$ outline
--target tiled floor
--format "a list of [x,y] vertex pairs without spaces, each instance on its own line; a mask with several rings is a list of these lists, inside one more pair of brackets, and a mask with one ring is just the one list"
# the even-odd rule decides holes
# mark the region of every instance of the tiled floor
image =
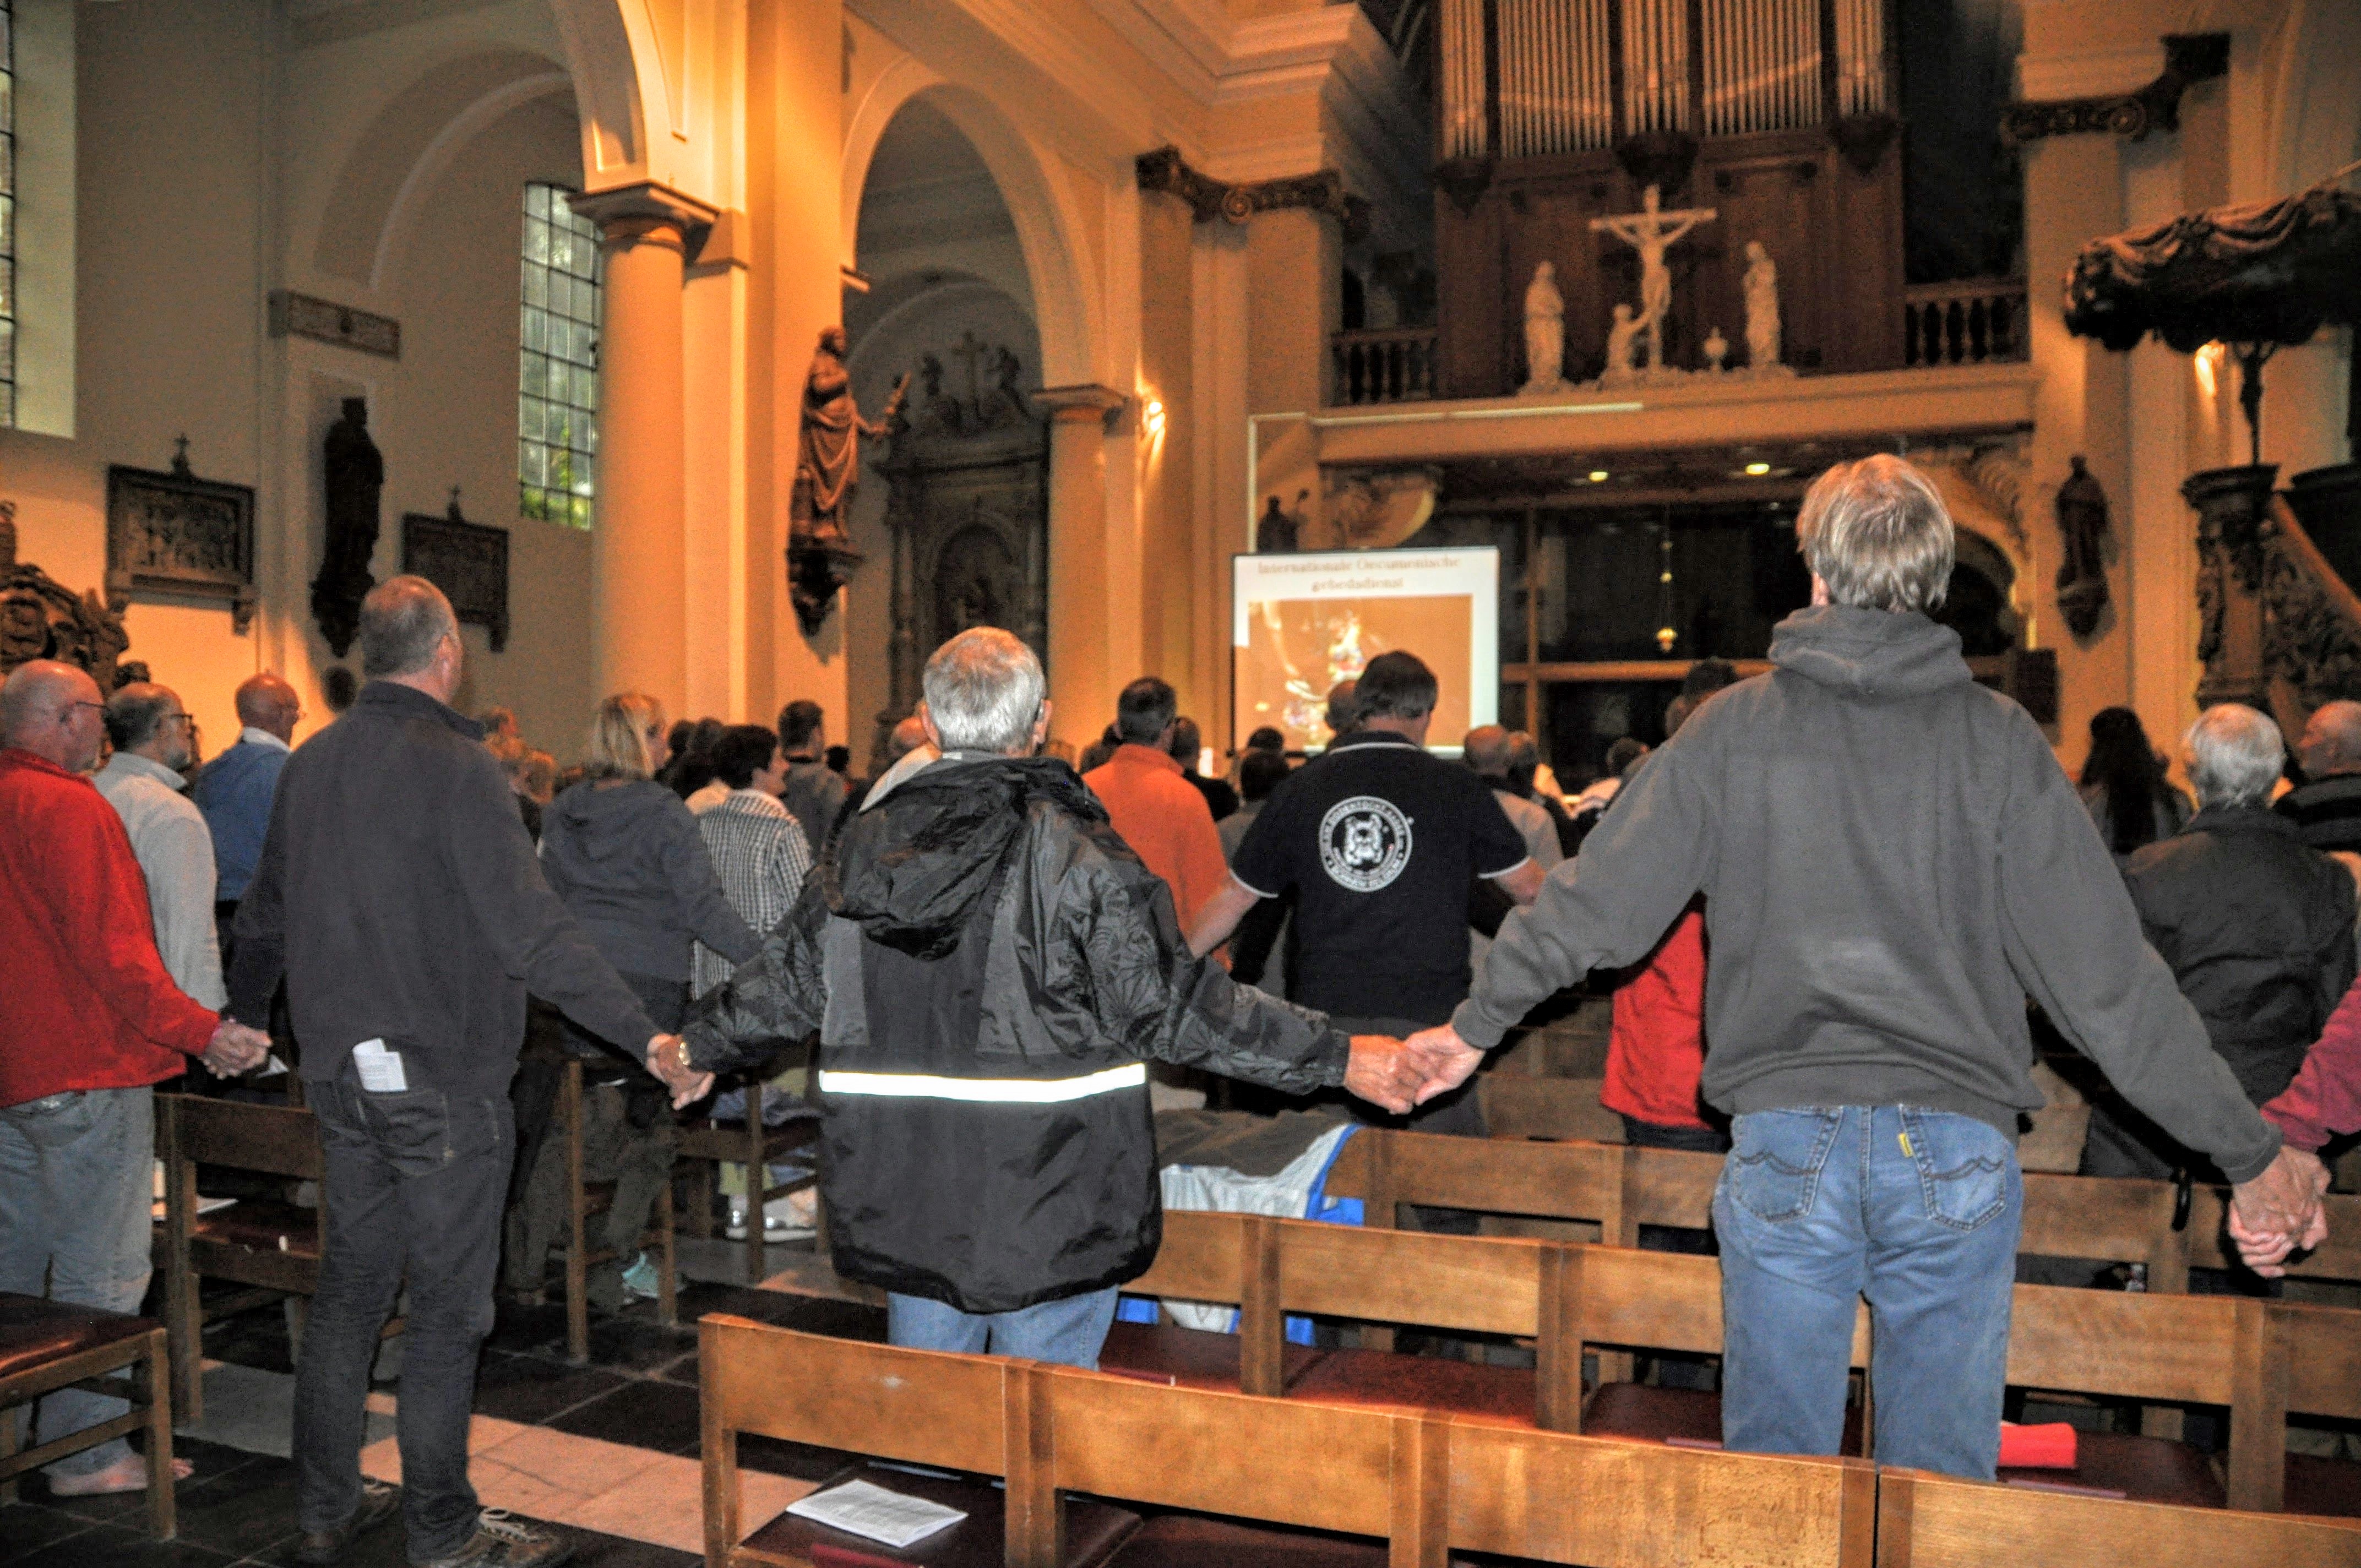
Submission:
[[[771,1261],[786,1265],[759,1289],[743,1287],[739,1245],[683,1239],[679,1328],[664,1328],[645,1303],[613,1318],[594,1318],[588,1364],[566,1361],[563,1307],[502,1304],[480,1365],[470,1443],[472,1477],[483,1503],[564,1528],[578,1543],[574,1562],[587,1568],[695,1568],[702,1551],[695,1320],[718,1311],[842,1337],[882,1339],[884,1312],[858,1288],[841,1285],[808,1250],[773,1248]],[[52,1499],[39,1476],[27,1478],[19,1504],[0,1509],[0,1563],[11,1568],[274,1568],[288,1562],[295,1524],[295,1467],[287,1457],[292,1365],[282,1313],[269,1307],[207,1326],[206,1421],[181,1433],[175,1449],[197,1468],[178,1488],[179,1540],[158,1544],[145,1534],[144,1497]],[[843,1455],[750,1438],[740,1442],[750,1531],[844,1463]],[[398,1482],[401,1464],[391,1427],[399,1384],[374,1392],[364,1472]],[[401,1568],[401,1530],[390,1525],[358,1542],[346,1559],[352,1568]]]

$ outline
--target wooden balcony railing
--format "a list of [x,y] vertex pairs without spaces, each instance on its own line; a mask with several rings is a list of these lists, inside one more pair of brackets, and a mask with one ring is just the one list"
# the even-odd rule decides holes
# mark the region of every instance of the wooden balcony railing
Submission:
[[1339,405],[1393,403],[1433,399],[1437,389],[1437,331],[1434,327],[1341,331],[1331,339],[1334,363],[1334,403]]
[[2024,360],[2027,356],[2025,280],[2010,279],[1973,279],[1907,287],[1904,292],[1905,366],[1956,365]]

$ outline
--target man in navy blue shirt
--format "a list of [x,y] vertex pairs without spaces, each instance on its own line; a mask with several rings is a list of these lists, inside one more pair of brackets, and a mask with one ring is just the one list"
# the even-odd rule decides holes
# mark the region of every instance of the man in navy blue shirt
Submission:
[[215,912],[225,959],[236,911],[258,862],[280,773],[291,752],[292,733],[304,714],[296,690],[278,674],[265,671],[244,681],[235,694],[236,710],[243,727],[239,740],[202,770],[192,793],[212,833],[218,878]]

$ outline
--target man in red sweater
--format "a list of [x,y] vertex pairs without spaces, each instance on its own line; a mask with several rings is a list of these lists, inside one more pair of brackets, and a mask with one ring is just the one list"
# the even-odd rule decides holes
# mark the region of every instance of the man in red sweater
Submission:
[[[264,1060],[267,1036],[215,1014],[173,985],[156,949],[146,885],[118,816],[84,776],[98,754],[104,707],[92,677],[71,665],[38,660],[17,668],[0,687],[0,950],[8,953],[8,982],[0,988],[0,1290],[126,1313],[137,1312],[149,1281],[152,1084],[177,1077],[193,1056],[219,1075],[246,1071]],[[146,1472],[120,1438],[49,1466],[52,1493],[70,1495],[138,1490]],[[123,1413],[124,1400],[71,1389],[42,1402],[33,1442],[49,1442]]]

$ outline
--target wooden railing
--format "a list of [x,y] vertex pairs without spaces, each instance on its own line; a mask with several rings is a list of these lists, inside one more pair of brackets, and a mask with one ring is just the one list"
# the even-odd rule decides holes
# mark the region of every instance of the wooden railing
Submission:
[[1906,288],[1904,295],[1905,366],[1952,365],[2025,360],[2027,353],[2026,312],[2026,286],[2022,279],[1971,279]]
[[1434,327],[1341,331],[1331,339],[1334,363],[1334,403],[1339,405],[1389,403],[1427,400],[1436,396],[1438,333]]

